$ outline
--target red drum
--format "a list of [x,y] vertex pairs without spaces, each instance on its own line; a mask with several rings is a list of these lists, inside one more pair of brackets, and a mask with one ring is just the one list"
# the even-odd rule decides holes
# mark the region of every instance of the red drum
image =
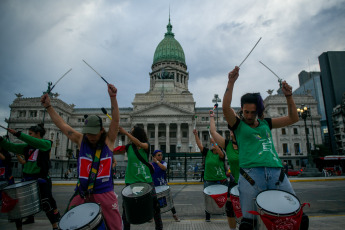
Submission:
[[260,215],[261,218],[258,218],[258,230],[279,229],[298,230],[299,228],[303,212],[299,199],[294,195],[290,193],[284,191],[278,190],[267,190],[259,193],[256,198],[256,205],[259,212],[249,212],[255,215]]
[[233,208],[235,214],[235,218],[237,223],[240,223],[242,218],[242,214],[240,202],[239,195],[238,185],[232,187],[230,191],[230,198]]
[[211,214],[224,214],[225,212],[225,205],[227,198],[227,190],[228,190],[227,186],[218,184],[216,185],[211,185],[205,188],[204,190],[205,206],[205,210]]

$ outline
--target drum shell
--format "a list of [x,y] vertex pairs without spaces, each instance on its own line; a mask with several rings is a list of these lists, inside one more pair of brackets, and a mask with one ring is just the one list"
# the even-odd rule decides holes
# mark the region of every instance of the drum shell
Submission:
[[[125,210],[126,220],[131,224],[142,224],[149,221],[153,218],[154,214],[153,204],[152,189],[151,190],[151,191],[141,196],[133,197],[128,197],[123,194],[123,191],[126,187],[122,190],[121,194],[122,194],[123,203]],[[137,184],[128,185],[131,186],[138,184],[142,184],[140,183],[135,183]]]
[[[277,190],[273,189],[271,190],[267,190],[260,192],[257,196],[255,200],[255,202],[257,209],[260,214],[264,214],[277,217],[287,217],[292,216],[299,212],[301,208],[300,202],[298,198],[295,195],[285,191]],[[261,194],[265,192],[273,192],[271,191],[276,192],[274,191],[283,193],[281,194],[286,194],[294,198],[297,203],[298,201],[299,206],[297,209],[289,213],[279,213],[267,210],[262,207],[258,204],[258,198],[260,195]],[[266,226],[260,217],[257,222],[257,229],[260,230],[267,230],[267,228]],[[278,200],[274,200],[275,197],[274,196],[270,196],[270,201],[275,203],[277,204],[281,204],[284,202]]]
[[[59,229],[64,230],[76,229],[77,230],[84,230],[103,229],[107,229],[103,220],[102,217],[101,209],[99,205],[95,203],[85,203],[77,206],[71,209],[62,216],[59,223]],[[80,216],[78,216],[77,212],[86,211],[90,211],[93,207],[94,211],[99,211],[95,214],[95,216],[93,212],[87,213],[83,213],[86,215],[82,216],[85,218],[94,216],[92,219],[88,220],[90,222],[86,223],[86,222],[81,226],[76,225],[76,223],[80,218]],[[96,210],[95,207],[99,207]],[[71,224],[67,223],[71,221]],[[92,208],[89,207],[91,206]]]
[[[239,195],[238,185],[237,185],[233,187],[232,187],[230,191],[230,199],[233,200],[234,200],[239,203],[235,204],[233,203],[235,202],[232,202],[233,210],[237,210],[236,209],[235,205],[240,207],[236,207],[239,209],[241,209]],[[243,216],[237,217],[235,213],[235,218],[237,223],[240,223]]]
[[[173,201],[171,194],[171,191],[169,186],[157,186],[156,189],[157,198],[160,206],[160,210],[162,214],[163,213],[170,211],[173,207],[174,206]],[[159,192],[160,191],[162,192]]]
[[39,189],[37,181],[28,181],[26,182],[22,182],[5,187],[3,190],[7,195],[13,199],[18,199],[18,202],[12,210],[8,214],[8,219],[11,220],[27,217],[31,215],[35,214],[41,211],[41,207]]
[[[209,195],[205,193],[205,190],[207,188],[212,186],[216,186],[220,187],[220,186],[224,187],[224,190],[227,191],[227,186],[221,185],[211,185],[207,187],[204,189],[204,190],[205,210],[211,214],[220,215],[224,214],[225,212],[225,205],[221,208],[219,208],[217,204],[213,198]],[[222,193],[221,191],[219,194]]]

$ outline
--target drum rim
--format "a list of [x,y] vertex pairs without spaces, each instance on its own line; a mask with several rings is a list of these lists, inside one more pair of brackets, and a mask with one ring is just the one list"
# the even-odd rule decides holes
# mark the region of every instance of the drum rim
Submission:
[[95,217],[87,223],[85,225],[77,227],[79,228],[77,229],[82,229],[88,226],[91,226],[95,220],[100,216],[98,215],[102,215],[102,213],[101,206],[98,204],[94,202],[85,202],[87,203],[80,204],[72,208],[65,213],[61,218],[58,223],[59,228],[61,228],[62,229],[60,225],[61,221],[66,214],[67,216],[67,212],[68,213],[72,210],[82,205],[89,204],[95,204],[99,207],[99,211],[97,215],[95,215]]
[[203,189],[203,193],[206,195],[211,195],[206,193],[205,194],[205,189],[206,189],[212,186],[222,186],[226,187],[226,193],[228,190],[228,186],[220,184],[212,184],[214,185],[210,185],[206,187]]
[[[266,189],[268,190],[264,190],[258,193],[255,199],[255,202],[258,207],[259,210],[264,212],[265,213],[275,216],[290,216],[297,213],[301,210],[301,203],[298,197],[295,195],[289,192],[283,190],[275,189]],[[291,195],[296,198],[299,204],[299,208],[296,210],[292,212],[288,213],[281,214],[270,211],[267,210],[261,207],[257,202],[257,197],[262,193],[267,191],[278,191],[287,193]]]
[[[22,186],[20,186],[19,187],[23,187],[28,185],[35,184],[33,183],[37,184],[37,180],[31,180],[29,181],[25,181],[16,183],[9,185],[8,185],[1,190],[3,191],[7,189],[19,188],[17,187],[19,186],[15,186],[16,185],[20,184],[21,183],[27,183]],[[9,187],[11,188],[8,188]]]
[[[154,187],[149,183],[143,182],[135,182],[137,183],[132,183],[125,186],[121,191],[122,198],[123,197],[129,198],[129,196],[125,196],[123,193],[124,189],[128,187],[129,186],[136,184],[145,184],[150,186],[151,190],[148,192],[142,195],[143,196],[148,195],[146,194],[151,194]],[[134,196],[136,197],[132,197],[130,198],[141,197],[139,196]]]

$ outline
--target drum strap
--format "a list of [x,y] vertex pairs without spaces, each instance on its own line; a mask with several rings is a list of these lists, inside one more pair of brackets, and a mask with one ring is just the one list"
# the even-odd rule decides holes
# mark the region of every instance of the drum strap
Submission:
[[240,173],[253,187],[255,183],[255,182],[241,167],[240,169]]
[[285,177],[285,173],[283,168],[281,168],[281,170],[278,182],[276,182],[276,185],[278,185],[283,182],[283,181]]
[[[98,148],[96,151],[94,158],[93,157],[92,167],[89,173],[88,181],[87,194],[92,194],[94,186],[94,182],[96,181],[98,171],[100,163],[101,148]],[[81,189],[81,184],[78,178],[78,188],[81,196],[84,197],[85,195],[85,193],[83,189]]]
[[132,149],[133,147],[134,152],[139,160],[149,168],[151,174],[154,174],[154,168],[151,164],[146,161],[145,160],[140,154],[137,149],[136,145],[134,144],[132,144]]

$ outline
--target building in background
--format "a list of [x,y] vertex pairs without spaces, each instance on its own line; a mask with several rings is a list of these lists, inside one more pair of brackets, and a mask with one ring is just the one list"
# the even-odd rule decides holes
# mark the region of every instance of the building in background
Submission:
[[328,126],[329,140],[331,149],[334,154],[341,154],[342,152],[338,150],[335,138],[335,134],[332,115],[334,108],[338,105],[342,105],[342,98],[345,91],[345,86],[344,82],[345,76],[345,51],[329,51],[322,53],[319,57],[319,61],[321,72],[321,83],[323,94],[325,107],[327,126]]
[[[323,97],[323,90],[322,92],[320,73],[315,71],[311,72],[301,71],[298,76],[299,80],[299,88],[298,88],[292,93],[295,95],[311,95],[317,102],[317,111],[321,116],[320,120],[321,126],[322,141],[326,146],[330,145],[329,141],[327,124],[326,117],[325,107]],[[305,104],[306,106],[310,106],[311,105]]]

